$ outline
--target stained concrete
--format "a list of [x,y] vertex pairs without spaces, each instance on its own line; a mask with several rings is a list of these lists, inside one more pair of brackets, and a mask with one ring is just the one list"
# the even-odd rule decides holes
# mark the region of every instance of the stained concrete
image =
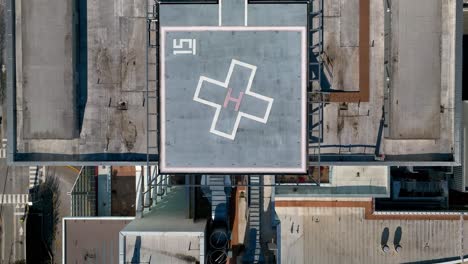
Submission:
[[328,5],[333,10],[340,10],[340,12],[330,11],[334,16],[329,16],[325,15],[323,23],[324,31],[323,35],[324,53],[321,59],[324,61],[324,68],[325,78],[322,79],[322,91],[359,91],[359,1],[333,1],[329,0],[324,3],[325,9]]
[[[455,63],[457,56],[455,52],[456,24],[456,0],[450,0],[446,1],[442,1],[440,6],[441,10],[440,27],[441,32],[440,43],[440,81],[440,100],[438,106],[440,120],[439,127],[439,138],[435,139],[426,139],[422,138],[418,139],[386,139],[382,142],[385,153],[394,155],[406,152],[407,154],[428,153],[453,153],[456,142],[455,134],[455,113],[460,110],[455,109],[456,101],[462,98],[456,97],[455,76],[456,72]],[[402,119],[408,119],[412,115],[402,113]],[[423,100],[414,99],[419,104],[423,104]],[[420,122],[414,118],[410,118],[415,122]],[[427,56],[434,56],[432,53]],[[428,98],[428,100],[433,100],[433,98]],[[393,124],[389,124],[390,129]],[[428,78],[434,78],[429,75]],[[433,110],[435,114],[435,109],[431,108]],[[435,131],[438,128],[434,127]],[[437,50],[435,54],[437,57]]]
[[[34,24],[41,28],[48,24],[51,18],[61,19],[58,28],[68,28],[71,32],[73,0],[68,0],[56,5],[52,4],[55,16],[50,15],[51,9],[47,9],[48,3],[39,9],[30,4],[17,7],[17,11],[23,9],[17,16],[22,17],[17,23],[17,30],[23,37],[17,45],[17,53],[24,58],[17,66],[17,73],[31,74],[28,64],[32,58],[47,55],[42,52],[50,50],[50,55],[46,61],[55,65],[62,60],[70,63],[67,69],[63,62],[58,65],[62,68],[47,75],[48,67],[34,68],[44,81],[54,81],[58,73],[68,69],[71,79],[73,75],[72,60],[73,40],[86,38],[87,52],[79,55],[87,57],[87,72],[75,74],[78,83],[87,83],[85,90],[76,91],[72,80],[51,85],[46,82],[36,82],[34,89],[30,89],[31,82],[24,78],[18,80],[17,91],[19,98],[25,101],[19,105],[17,130],[24,133],[18,132],[18,153],[41,153],[41,158],[56,160],[58,154],[101,154],[84,159],[103,159],[102,154],[106,153],[115,154],[128,153],[127,157],[118,157],[117,159],[136,160],[131,156],[146,153],[146,108],[144,104],[144,94],[146,82],[146,0],[130,1],[88,1],[85,17],[87,30],[84,35],[70,36],[61,31],[53,30],[46,31],[44,36],[30,32],[29,25]],[[84,105],[82,125],[78,127],[77,117],[79,110],[75,105],[76,93],[80,94],[80,103]],[[46,137],[30,137],[32,129],[40,131],[41,127],[47,127],[54,131]],[[46,112],[50,109],[62,108],[68,114],[64,120]],[[32,53],[28,50],[34,47],[35,43],[41,43],[41,52]],[[127,109],[119,110],[119,102],[126,102]],[[78,156],[62,156],[67,160],[77,160]],[[57,52],[61,46],[66,53]],[[71,10],[60,8],[65,5]],[[38,109],[30,107],[37,104]],[[33,117],[35,124],[30,123]]]
[[441,12],[441,0],[428,0],[404,1],[392,0],[392,77],[390,90],[391,100],[389,125],[390,129],[390,138],[399,139],[440,139],[441,86],[441,37],[442,33]]
[[[143,39],[147,29],[142,27],[146,20],[146,1],[141,0],[129,1],[102,1],[88,0],[87,15],[87,70],[88,75],[82,126],[78,126],[79,136],[69,139],[30,139],[27,134],[31,127],[28,123],[43,119],[43,114],[36,120],[31,119],[27,102],[33,94],[28,89],[28,78],[22,63],[31,59],[23,53],[23,46],[28,47],[24,42],[22,30],[32,23],[21,15],[22,4],[16,3],[16,81],[17,151],[33,159],[86,160],[104,156],[107,160],[117,159],[144,160],[146,151],[146,108],[143,104],[142,83],[146,48]],[[325,106],[321,154],[373,154],[379,141],[380,153],[388,155],[423,155],[430,160],[439,159],[432,154],[452,154],[455,144],[455,73],[455,0],[448,0],[441,3],[440,82],[440,103],[441,107],[439,139],[407,139],[379,138],[379,130],[385,93],[384,70],[384,1],[370,1],[370,38],[372,45],[370,49],[370,97],[368,103],[351,103],[345,106],[334,103]],[[336,85],[356,82],[357,57],[353,37],[356,30],[352,27],[347,29],[354,32],[344,32],[347,21],[353,21],[351,2],[339,0],[325,0],[325,45],[329,45],[327,53],[335,55],[335,72],[330,68]],[[285,5],[248,4],[248,25],[275,26],[306,26],[306,11],[303,4]],[[218,5],[205,5],[161,5],[161,26],[218,26]],[[118,101],[127,101],[128,110],[117,110]],[[151,65],[149,79],[154,80],[156,76],[156,67]],[[148,58],[150,62],[155,63],[156,55],[153,51]],[[53,41],[62,46],[63,34]],[[312,144],[309,153],[318,153]],[[157,110],[157,104],[150,104],[150,109]],[[30,39],[35,35],[28,35],[28,42],[38,42]],[[156,120],[150,120],[150,126],[155,127]],[[157,137],[150,137],[155,145]],[[46,107],[39,103],[41,112]],[[46,122],[59,124],[58,120]],[[343,3],[350,9],[343,10]],[[353,85],[342,86],[355,89]],[[45,126],[42,122],[37,129]],[[45,94],[40,94],[38,98],[43,98]]]
[[76,107],[76,94],[74,82],[73,25],[73,1],[52,0],[54,1],[40,0],[37,1],[17,1],[21,7],[22,39],[22,74],[21,78],[23,87],[23,138],[28,139],[72,139],[79,136]]
[[[440,11],[441,16],[439,20],[440,34],[440,76],[439,89],[440,93],[438,102],[432,102],[431,109],[439,109],[442,104],[445,111],[440,113],[439,138],[435,139],[416,138],[412,139],[395,139],[380,137],[381,122],[383,111],[390,111],[383,108],[386,92],[385,87],[386,83],[384,75],[385,71],[384,44],[384,13],[386,9],[383,1],[370,1],[370,17],[369,32],[371,41],[369,66],[370,86],[370,91],[369,103],[349,103],[345,104],[331,103],[326,105],[324,111],[323,140],[321,144],[320,153],[325,154],[346,156],[350,154],[363,154],[374,155],[377,147],[381,154],[388,155],[393,155],[397,158],[411,162],[415,157],[406,157],[402,155],[424,155],[418,160],[439,160],[437,156],[431,154],[444,153],[450,155],[453,151],[455,140],[454,126],[455,108],[455,67],[454,62],[456,55],[454,51],[455,39],[455,0],[441,2]],[[325,47],[331,46],[332,36],[337,36],[339,28],[334,21],[338,19],[343,10],[337,12],[325,11]],[[400,122],[421,122],[411,115],[401,111]],[[325,6],[334,6],[336,10],[341,10],[336,7],[339,2],[335,0],[325,0]],[[311,144],[309,154],[318,154],[317,144]],[[424,104],[423,100],[407,95],[414,104]],[[338,43],[338,36],[332,43]],[[394,23],[398,23],[396,16]],[[412,23],[411,19],[405,23]]]

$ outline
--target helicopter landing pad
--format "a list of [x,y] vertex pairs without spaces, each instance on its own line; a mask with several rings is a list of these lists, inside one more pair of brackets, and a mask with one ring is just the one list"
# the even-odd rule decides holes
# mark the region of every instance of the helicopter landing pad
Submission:
[[306,173],[306,119],[306,36],[305,27],[162,27],[160,38],[160,118],[161,136],[160,169],[162,173]]

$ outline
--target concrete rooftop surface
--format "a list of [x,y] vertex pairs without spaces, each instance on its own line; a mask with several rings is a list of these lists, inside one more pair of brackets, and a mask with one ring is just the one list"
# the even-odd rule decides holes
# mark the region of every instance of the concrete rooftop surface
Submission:
[[368,29],[370,42],[368,71],[369,75],[369,102],[352,103],[348,102],[326,104],[323,111],[322,140],[319,153],[317,142],[312,145],[308,153],[317,155],[321,152],[323,162],[328,163],[355,160],[353,154],[363,160],[365,155],[385,155],[384,160],[396,162],[425,162],[448,161],[456,159],[460,128],[456,121],[460,108],[457,101],[461,95],[461,90],[456,81],[456,73],[460,74],[456,66],[456,40],[460,33],[455,27],[460,6],[455,0],[443,1],[439,0],[429,1],[369,1],[369,24],[356,26],[355,17],[359,16],[360,9],[355,7],[367,3],[359,0],[353,6],[352,1],[341,1],[325,0],[324,34],[325,72],[329,72],[329,79],[333,90],[355,91],[360,89],[356,70],[359,58],[356,51],[369,43],[356,43],[359,30]]
[[[224,26],[273,27],[314,27],[323,24],[322,37],[310,36],[312,42],[321,41],[323,52],[314,57],[313,49],[309,50],[309,60],[323,61],[323,72],[320,84],[308,79],[309,98],[317,93],[324,97],[323,102],[308,102],[309,127],[303,131],[310,137],[300,144],[281,143],[277,148],[308,148],[309,161],[331,165],[344,163],[385,164],[455,165],[460,163],[461,68],[460,63],[462,20],[461,1],[453,0],[376,1],[370,0],[324,0],[321,8],[316,0],[308,7],[314,10],[323,9],[323,15],[308,24],[307,4],[248,4],[245,9],[238,4],[220,6],[216,4],[159,4],[159,27]],[[15,30],[12,34],[15,45],[9,52],[16,75],[10,76],[8,132],[10,161],[28,163],[145,163],[149,147],[150,160],[158,162],[161,116],[158,93],[160,70],[158,49],[147,47],[147,41],[159,41],[160,33],[148,33],[147,11],[153,9],[148,0],[97,0],[77,1],[69,0],[14,1],[13,10]],[[172,132],[165,142],[186,160],[180,164],[195,161],[186,153],[193,136],[187,128],[197,129],[191,118],[198,112],[185,103],[187,114],[177,113],[171,122],[189,122]],[[296,78],[297,73],[281,59],[265,76],[279,79],[263,87],[284,86]],[[243,45],[225,44],[210,49],[210,56],[202,58],[211,62],[222,54],[247,54],[252,44]],[[162,76],[182,86],[198,78],[181,75],[191,65],[182,63]],[[258,131],[259,139],[272,140],[276,137],[267,137],[269,126],[242,122],[239,131]],[[224,60],[217,67],[206,63],[200,68],[200,74],[221,78],[226,67]],[[278,42],[278,60],[284,55],[298,53],[292,41]],[[271,125],[276,117],[300,118],[299,113],[279,112],[275,116],[280,99],[276,98]],[[219,37],[192,33],[193,37],[219,44]],[[171,143],[183,134],[187,137],[181,147]],[[265,53],[260,53],[243,59],[263,61]],[[216,139],[213,148],[224,148],[226,144]],[[314,129],[320,132],[320,145],[312,135]],[[240,164],[242,155],[236,155],[231,165]],[[256,81],[261,82],[262,67],[258,67]],[[280,125],[276,131],[291,129],[291,125]],[[176,111],[183,102],[168,105]],[[319,121],[312,109],[320,109]],[[288,56],[293,64],[301,59]],[[274,41],[274,35],[264,37]],[[147,84],[150,94],[146,96]]]
[[63,246],[63,263],[118,263],[119,257],[119,232],[129,223],[134,219],[130,217],[126,218],[89,218],[80,217],[76,218],[63,218]]
[[[385,219],[366,219],[365,208],[355,207],[292,207],[276,207],[276,211],[281,222],[281,263],[290,264],[308,263],[312,259],[317,263],[406,263],[426,261],[433,263],[442,262],[443,259],[458,257],[466,255],[468,243],[466,237],[468,233],[468,226],[465,220],[421,220],[403,219],[399,220]],[[382,249],[382,244],[387,244],[391,250],[386,254]],[[397,253],[394,248],[399,244],[403,248]]]
[[275,195],[277,198],[282,197],[285,199],[293,197],[390,197],[390,177],[389,168],[385,166],[364,166],[360,167],[354,166],[334,166],[330,168],[327,182],[321,182],[319,186],[310,185],[300,186],[293,184],[289,186],[283,183],[281,186],[275,186]]
[[[16,52],[17,84],[16,88],[17,102],[17,152],[26,154],[25,160],[83,161],[90,160],[146,160],[146,121],[146,109],[144,105],[146,78],[146,1],[91,1],[53,0],[51,1],[36,1],[30,4],[26,1],[16,1]],[[79,25],[74,26],[74,15]],[[121,103],[125,103],[126,107],[121,107]]]

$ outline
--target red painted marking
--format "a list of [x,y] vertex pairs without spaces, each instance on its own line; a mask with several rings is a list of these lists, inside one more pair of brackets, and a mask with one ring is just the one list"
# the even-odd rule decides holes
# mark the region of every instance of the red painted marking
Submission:
[[234,102],[236,103],[235,110],[236,111],[238,111],[240,106],[240,104],[242,100],[244,92],[240,92],[239,97],[237,98],[231,96],[232,90],[232,88],[228,88],[228,92],[225,98],[224,104],[223,106],[225,109],[228,105],[230,101]]

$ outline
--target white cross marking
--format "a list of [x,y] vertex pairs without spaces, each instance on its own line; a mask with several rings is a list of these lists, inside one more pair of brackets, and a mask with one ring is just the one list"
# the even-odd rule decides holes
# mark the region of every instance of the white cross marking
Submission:
[[[243,117],[259,122],[266,124],[269,116],[274,99],[269,97],[264,96],[253,92],[251,90],[252,83],[256,72],[257,67],[253,65],[249,64],[233,59],[232,59],[228,73],[226,78],[224,82],[222,82],[209,78],[205,76],[200,76],[200,77],[194,96],[193,100],[207,105],[215,108],[216,110],[212,123],[211,122],[210,132],[219,136],[224,137],[228,139],[234,140],[235,139],[239,124],[242,118]],[[216,126],[222,106],[223,105],[218,104],[199,98],[200,90],[204,81],[223,87],[227,89],[235,65],[237,65],[248,68],[252,70],[248,82],[246,89],[245,94],[267,102],[268,104],[264,117],[259,117],[252,115],[239,111],[235,122],[233,130],[230,134],[222,132],[216,129]]]

